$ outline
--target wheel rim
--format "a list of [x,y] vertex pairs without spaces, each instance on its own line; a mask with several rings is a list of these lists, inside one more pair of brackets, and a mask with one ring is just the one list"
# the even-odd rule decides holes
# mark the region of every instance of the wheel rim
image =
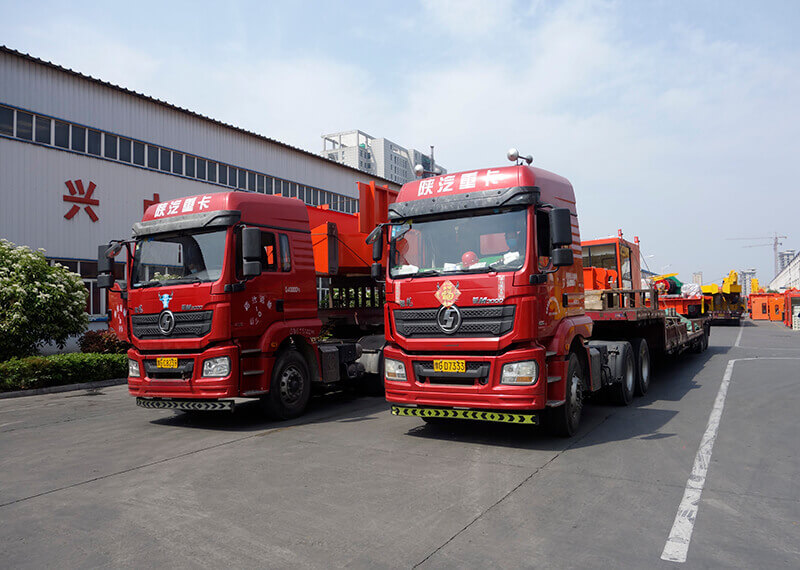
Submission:
[[581,379],[577,375],[573,375],[570,382],[569,402],[570,406],[569,414],[571,423],[574,427],[578,423],[581,413],[582,404],[581,391]]
[[295,365],[290,365],[285,368],[282,373],[280,379],[280,390],[281,400],[286,404],[294,404],[302,397],[303,391],[303,376],[300,370]]

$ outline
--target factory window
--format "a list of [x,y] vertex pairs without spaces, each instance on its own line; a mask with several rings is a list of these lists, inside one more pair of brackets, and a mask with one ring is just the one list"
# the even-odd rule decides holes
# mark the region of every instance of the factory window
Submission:
[[47,144],[51,144],[51,120],[37,115],[36,120],[36,132],[35,134],[36,142]]
[[206,178],[206,161],[202,159],[198,158],[197,161],[196,175],[198,179],[205,180]]
[[171,168],[171,154],[169,150],[162,148],[160,150],[160,170],[169,172]]
[[87,133],[88,142],[87,143],[87,152],[94,155],[100,156],[101,152],[101,132],[89,129]]
[[210,182],[216,182],[217,168],[217,163],[209,161],[207,167],[208,165],[207,172],[207,180]]
[[57,121],[55,123],[55,145],[62,148],[69,148],[69,124]]
[[238,174],[238,188],[242,189],[246,189],[247,187],[247,175],[248,173],[244,170],[239,169]]
[[158,161],[159,155],[159,148],[148,144],[148,161],[147,165],[149,168],[158,169],[159,163],[158,165],[159,159]]
[[235,188],[237,184],[237,169],[229,165],[228,170],[228,185]]
[[139,165],[144,166],[145,162],[145,144],[134,140],[133,145],[133,163]]
[[72,132],[71,143],[72,150],[80,152],[84,152],[86,147],[86,129],[73,125],[71,128]]
[[263,175],[259,175],[258,174],[257,179],[256,191],[260,193],[264,193],[265,192],[264,185],[264,177]]
[[106,158],[115,159],[117,158],[117,137],[112,135],[106,134],[104,138],[105,138],[105,151],[104,155]]
[[119,160],[126,162],[131,162],[131,139],[119,138]]
[[183,156],[181,153],[173,152],[172,155],[172,172],[176,174],[183,174]]
[[14,110],[6,107],[0,107],[0,134],[8,135],[9,136],[13,136],[14,132],[14,128],[13,124],[14,118]]
[[33,136],[32,129],[33,115],[23,112],[17,111],[17,137],[26,140],[32,140]]
[[273,194],[273,178],[266,175],[265,180],[265,193],[268,194]]
[[[220,164],[219,167],[219,183],[223,185],[227,185],[227,166],[225,165]],[[209,177],[209,180],[211,180],[211,177]]]
[[249,172],[247,173],[248,177],[248,189],[252,191],[256,191],[256,174],[253,172]]
[[186,156],[185,161],[185,172],[186,176],[193,177],[195,176],[195,157]]

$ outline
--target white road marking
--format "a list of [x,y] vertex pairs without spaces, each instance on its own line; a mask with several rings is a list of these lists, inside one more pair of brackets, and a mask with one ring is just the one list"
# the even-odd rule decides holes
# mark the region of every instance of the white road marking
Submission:
[[735,347],[739,347],[742,336],[743,334],[744,328],[745,327],[740,325],[740,330],[738,334],[737,338],[735,342]]
[[745,358],[729,360],[714,404],[710,414],[706,430],[701,441],[692,470],[686,485],[684,494],[680,504],[669,536],[662,552],[661,559],[668,561],[682,563],[686,561],[689,546],[698,511],[699,504],[720,422],[734,365],[739,361],[764,360],[800,360],[800,358],[788,357],[768,357],[766,358]]

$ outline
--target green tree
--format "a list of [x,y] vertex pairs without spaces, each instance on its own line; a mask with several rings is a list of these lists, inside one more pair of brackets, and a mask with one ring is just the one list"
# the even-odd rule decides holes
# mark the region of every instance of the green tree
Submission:
[[86,330],[89,320],[85,310],[88,293],[79,276],[60,265],[49,266],[43,254],[43,250],[33,251],[28,247],[16,245],[0,238],[0,360],[36,354],[43,343],[53,342],[62,348],[69,336],[79,334]]

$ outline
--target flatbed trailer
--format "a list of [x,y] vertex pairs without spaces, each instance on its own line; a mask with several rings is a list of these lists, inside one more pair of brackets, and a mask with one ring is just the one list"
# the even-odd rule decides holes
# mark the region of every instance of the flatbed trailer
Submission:
[[[707,348],[710,331],[710,324],[708,316],[704,315],[694,318],[689,318],[681,314],[673,307],[663,307],[656,289],[638,290],[607,289],[586,292],[591,301],[587,301],[586,315],[593,320],[592,340],[630,340],[636,338],[646,338],[650,352],[668,355],[676,355],[690,349],[700,352]],[[587,307],[591,304],[595,306],[599,300],[599,308],[592,310]]]

